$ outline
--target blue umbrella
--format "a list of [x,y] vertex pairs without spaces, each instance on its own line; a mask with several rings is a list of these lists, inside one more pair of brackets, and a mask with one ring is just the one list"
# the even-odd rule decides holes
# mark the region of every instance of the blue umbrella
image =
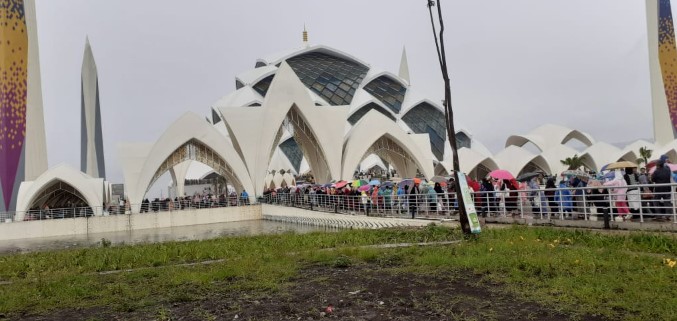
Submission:
[[394,185],[393,182],[389,181],[387,181],[383,183],[382,186],[385,187],[392,187]]
[[367,184],[374,186],[380,185],[381,183],[378,179],[374,179],[372,180]]

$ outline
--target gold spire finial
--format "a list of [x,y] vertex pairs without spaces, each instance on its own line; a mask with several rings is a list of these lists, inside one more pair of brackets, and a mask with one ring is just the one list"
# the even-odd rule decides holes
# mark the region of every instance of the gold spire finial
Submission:
[[304,23],[303,38],[303,42],[307,44],[308,42],[308,32],[307,32],[305,24]]

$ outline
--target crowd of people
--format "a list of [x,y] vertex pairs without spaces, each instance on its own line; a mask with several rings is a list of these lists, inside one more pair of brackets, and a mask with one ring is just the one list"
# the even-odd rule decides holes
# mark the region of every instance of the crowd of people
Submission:
[[527,211],[544,218],[563,215],[571,218],[575,215],[598,214],[603,215],[607,213],[614,214],[621,219],[626,220],[632,219],[634,214],[641,214],[647,218],[653,218],[658,221],[669,219],[667,215],[673,213],[671,183],[677,182],[677,175],[673,173],[667,164],[668,157],[664,155],[655,163],[655,168],[650,175],[645,168],[640,168],[639,173],[633,167],[629,167],[591,175],[564,175],[558,182],[555,176],[534,177],[525,182],[518,182],[514,179],[504,180],[485,178],[476,191],[479,197],[475,197],[475,204],[479,209],[479,213],[486,216],[490,213],[510,214],[514,215]]
[[[549,176],[541,175],[519,182],[515,179],[496,179],[488,177],[479,182],[468,180],[475,207],[480,215],[521,215],[527,213],[539,218],[561,217],[582,218],[588,215],[603,215],[608,213],[625,220],[633,219],[633,214],[641,214],[646,218],[652,217],[656,220],[669,220],[668,214],[673,214],[671,183],[677,181],[677,174],[672,173],[667,164],[667,156],[663,155],[655,164],[655,169],[648,173],[645,167],[638,171],[633,167],[598,173],[579,175]],[[447,215],[454,213],[458,206],[453,178],[440,182],[428,182],[424,180],[406,180],[402,183],[390,183],[359,188],[351,183],[341,185],[333,184],[322,185],[308,184],[269,189],[264,192],[264,201],[272,203],[311,208],[325,208],[331,211],[358,211],[368,215],[409,214],[414,218],[418,213]]]
[[361,188],[350,183],[338,187],[334,185],[303,184],[298,186],[287,186],[279,188],[271,188],[264,191],[264,201],[269,203],[312,208],[326,208],[337,211],[356,211],[363,212],[367,215],[384,215],[390,213],[402,213],[411,212],[412,217],[418,212],[442,214],[451,212],[456,205],[454,184],[447,182],[428,182],[421,184],[421,180],[415,179],[405,183],[396,183],[388,182],[382,185],[365,185]]

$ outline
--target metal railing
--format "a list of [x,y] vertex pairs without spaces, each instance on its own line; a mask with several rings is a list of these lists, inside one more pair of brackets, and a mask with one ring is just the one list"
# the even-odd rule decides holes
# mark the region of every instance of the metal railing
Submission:
[[[441,217],[458,215],[458,206],[455,194],[446,192],[410,195],[393,191],[389,193],[373,195],[333,195],[311,192],[312,189],[298,189],[298,192],[290,193],[278,192],[268,193],[258,198],[252,197],[192,198],[152,201],[140,204],[111,205],[104,207],[73,207],[0,213],[0,222],[58,219],[107,215],[139,214],[252,205],[262,203],[284,206],[289,206],[321,211],[347,214],[392,217],[413,217],[428,216]],[[487,217],[514,217],[547,220],[595,220],[608,213],[611,220],[620,220],[640,222],[650,221],[670,221],[677,224],[677,207],[676,196],[677,184],[652,184],[621,187],[606,186],[596,187],[506,190],[496,191],[481,191],[471,193],[478,214]]]
[[4,212],[0,212],[0,223],[9,223],[17,221],[29,221],[59,219],[99,216],[120,215],[139,214],[202,209],[212,209],[230,207],[248,206],[259,203],[254,197],[243,198],[237,197],[231,197],[227,198],[208,198],[192,199],[164,200],[150,201],[146,203],[136,204],[114,204],[106,206],[92,207],[72,207],[41,209],[34,209],[26,211]]
[[[549,220],[595,220],[608,213],[610,220],[618,220],[644,222],[649,219],[653,221],[670,221],[677,223],[677,203],[675,199],[676,184],[651,184],[620,187],[606,186],[584,187],[577,188],[567,187],[548,189],[532,189],[471,192],[478,214],[487,217],[513,217]],[[458,206],[455,193],[430,193],[411,195],[391,191],[387,194],[367,195],[342,194],[334,195],[300,190],[290,193],[277,192],[265,194],[261,202],[275,205],[296,207],[321,211],[358,215],[397,217],[436,216],[450,216],[458,214]]]

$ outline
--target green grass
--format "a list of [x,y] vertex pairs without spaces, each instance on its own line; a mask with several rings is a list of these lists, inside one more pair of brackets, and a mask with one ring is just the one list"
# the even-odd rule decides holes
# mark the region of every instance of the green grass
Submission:
[[[8,314],[27,312],[41,313],[57,308],[82,308],[94,306],[106,306],[121,311],[131,311],[146,307],[153,308],[158,320],[170,317],[162,304],[197,300],[216,293],[235,290],[257,293],[276,291],[286,282],[295,277],[303,266],[318,264],[342,268],[365,263],[417,273],[465,273],[479,285],[501,284],[500,288],[522,298],[539,302],[570,314],[598,314],[614,319],[643,320],[649,319],[662,320],[677,319],[677,268],[671,268],[663,262],[664,258],[676,259],[677,243],[673,235],[632,233],[624,235],[607,235],[589,232],[542,228],[515,227],[504,229],[486,230],[479,236],[454,245],[384,249],[358,247],[364,245],[410,242],[431,242],[463,239],[459,231],[439,226],[431,226],[421,229],[349,230],[334,233],[286,234],[249,237],[235,237],[210,240],[113,247],[106,247],[0,256],[0,280],[12,282],[0,286],[0,312]],[[224,260],[213,264],[189,266],[175,265],[208,260]],[[133,269],[129,272],[102,275],[96,272]]]

